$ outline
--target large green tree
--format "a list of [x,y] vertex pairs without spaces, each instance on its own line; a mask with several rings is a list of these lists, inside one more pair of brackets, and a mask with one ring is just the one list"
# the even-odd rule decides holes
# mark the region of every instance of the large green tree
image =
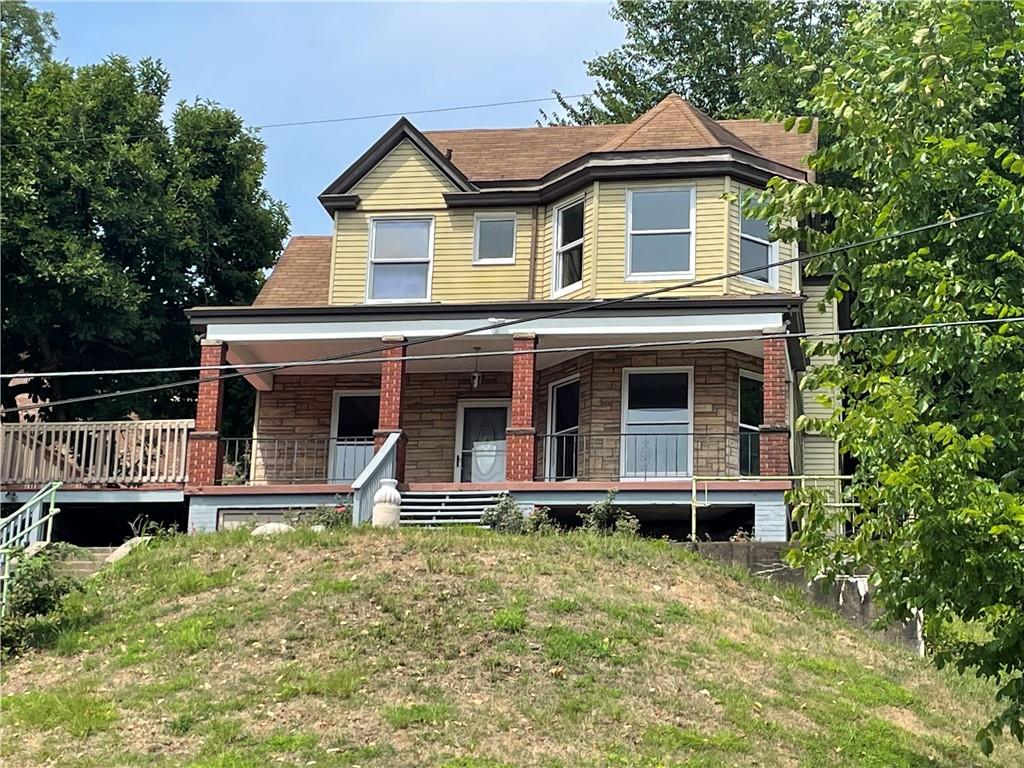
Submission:
[[574,103],[558,94],[563,113],[545,117],[555,123],[589,124],[631,122],[667,95],[674,91],[714,118],[752,117],[794,112],[796,106],[819,76],[820,68],[799,68],[809,60],[823,64],[844,41],[846,15],[857,3],[852,0],[750,0],[746,2],[707,2],[700,0],[620,0],[612,7],[611,16],[625,25],[626,41],[622,46],[586,62],[587,74],[597,79],[595,93]]
[[[2,216],[2,368],[5,372],[75,370],[176,365],[197,360],[197,344],[182,311],[193,305],[249,303],[260,287],[265,269],[273,264],[289,226],[283,205],[270,197],[264,187],[264,146],[232,111],[204,101],[178,104],[167,126],[162,119],[170,79],[160,62],[112,56],[95,65],[76,67],[52,59],[53,18],[16,1],[2,3],[3,59],[0,187]],[[194,390],[180,389],[42,410],[45,418],[120,418],[130,414],[165,417],[191,414]],[[3,404],[10,407],[19,391],[47,401],[163,381],[166,376],[4,380]]]
[[[847,41],[799,111],[823,115],[834,141],[810,160],[819,177],[849,181],[803,185],[773,180],[766,205],[754,211],[769,214],[783,238],[797,236],[787,223],[825,213],[830,226],[809,233],[812,248],[820,250],[975,212],[992,212],[950,227],[838,252],[813,266],[833,276],[830,296],[849,299],[855,326],[874,326],[1024,317],[1024,32],[1024,2],[928,1],[917,3],[878,3],[858,14]],[[983,750],[992,751],[992,737],[1007,727],[1017,740],[1024,740],[1024,489],[1024,324],[998,323],[936,330],[849,336],[831,347],[839,361],[805,380],[805,386],[833,387],[843,394],[825,428],[857,462],[849,497],[859,504],[848,536],[835,536],[847,516],[811,493],[797,505],[799,563],[836,575],[864,566],[871,568],[888,619],[904,619],[922,611],[926,638],[937,660],[996,683],[1001,712],[978,736]]]

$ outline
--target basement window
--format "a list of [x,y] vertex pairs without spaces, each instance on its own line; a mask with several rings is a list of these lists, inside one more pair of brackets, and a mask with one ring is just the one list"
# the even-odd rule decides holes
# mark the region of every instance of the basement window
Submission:
[[628,190],[627,195],[627,277],[643,280],[692,276],[694,267],[694,235],[695,221],[694,188]]
[[516,213],[479,213],[475,216],[473,260],[475,264],[513,264],[515,260]]
[[433,219],[376,219],[371,221],[368,291],[368,301],[408,301],[425,300],[429,298],[429,278],[432,249]]

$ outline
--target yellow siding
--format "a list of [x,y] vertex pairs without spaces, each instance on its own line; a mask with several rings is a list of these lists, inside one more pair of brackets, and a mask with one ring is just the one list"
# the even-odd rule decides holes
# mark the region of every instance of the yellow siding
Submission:
[[[626,190],[692,186],[696,187],[695,246],[695,280],[721,274],[724,264],[727,204],[722,198],[725,191],[725,180],[720,178],[659,182],[605,182],[600,185],[597,238],[599,246],[596,262],[596,295],[602,297],[626,295],[684,281],[685,279],[626,281]],[[716,282],[669,292],[664,295],[717,295],[722,293],[722,287]]]
[[361,197],[360,209],[372,211],[402,211],[429,208],[441,209],[445,208],[444,193],[457,191],[454,185],[410,142],[404,140],[382,160],[362,179],[352,188],[351,193]]
[[[805,330],[813,333],[837,330],[837,315],[835,301],[828,301],[823,312],[819,307],[824,298],[827,286],[815,284],[806,284],[804,288],[807,298],[804,308]],[[817,401],[820,394],[830,394],[830,390],[804,390],[802,394],[803,400],[803,413],[810,418],[828,418],[831,414],[831,409]],[[811,367],[834,361],[834,356],[813,355],[809,361]],[[826,342],[835,339],[825,338]]]
[[803,475],[839,475],[838,456],[835,443],[827,436],[804,434],[802,440]]
[[[538,209],[537,242],[532,249],[533,207],[514,208],[517,218],[516,259],[511,265],[473,265],[474,211],[446,208],[443,195],[456,187],[412,144],[405,140],[350,190],[361,198],[358,210],[336,212],[332,262],[332,303],[357,304],[365,302],[370,222],[373,217],[422,216],[434,219],[434,238],[430,293],[431,301],[462,303],[553,298],[554,212],[558,206],[584,196],[584,226],[583,283],[580,289],[556,298],[575,299],[621,296],[681,282],[685,279],[657,280],[626,280],[626,190],[690,186],[696,189],[695,279],[700,280],[739,268],[739,206],[724,199],[726,194],[743,190],[728,178],[630,182],[597,182],[580,192]],[[665,295],[695,296],[773,292],[777,289],[735,277],[669,292]],[[799,292],[798,271],[790,266],[780,268],[780,292]],[[792,246],[781,244],[780,259],[793,255]],[[532,297],[530,291],[530,269],[534,270]],[[531,267],[531,250],[536,256]]]

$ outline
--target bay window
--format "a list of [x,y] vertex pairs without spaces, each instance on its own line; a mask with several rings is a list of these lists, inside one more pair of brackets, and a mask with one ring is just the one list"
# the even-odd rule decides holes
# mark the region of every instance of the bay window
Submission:
[[555,246],[553,291],[555,295],[570,292],[582,285],[584,226],[584,201],[581,199],[557,209],[555,215]]
[[649,279],[692,275],[694,268],[694,188],[687,187],[668,189],[637,189],[627,191],[627,277]]
[[777,242],[770,241],[770,232],[767,222],[749,217],[741,214],[740,251],[740,262],[741,270],[755,270],[745,273],[743,277],[772,286],[777,286],[777,269],[774,265],[777,260]]

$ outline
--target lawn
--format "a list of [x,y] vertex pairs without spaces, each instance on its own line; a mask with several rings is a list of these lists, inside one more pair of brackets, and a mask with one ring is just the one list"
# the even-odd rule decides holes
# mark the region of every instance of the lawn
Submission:
[[858,766],[899,767],[1024,765],[1024,752],[1006,740],[989,761],[976,750],[972,736],[995,708],[983,684],[946,674],[806,603],[800,596],[722,569],[667,543],[585,535],[520,537],[456,530],[300,532],[255,540],[243,532],[175,537],[138,551],[90,581],[75,603],[88,622],[57,637],[52,645],[4,665],[1,741],[8,766],[189,766],[193,768],[254,768],[258,766],[714,766]]

